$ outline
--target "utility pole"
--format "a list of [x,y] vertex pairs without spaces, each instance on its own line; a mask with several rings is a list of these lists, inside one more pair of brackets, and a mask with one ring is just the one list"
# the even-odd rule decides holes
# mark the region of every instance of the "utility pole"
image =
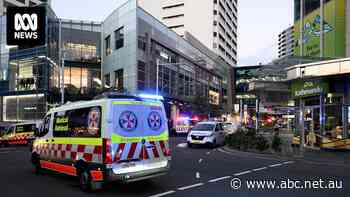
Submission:
[[61,47],[62,41],[62,30],[61,32],[62,26],[62,22],[60,18],[59,21],[59,49],[60,69],[60,87],[61,101],[61,105],[63,105],[65,101],[64,100],[64,93],[65,95],[64,88],[64,76],[65,58],[65,52],[66,51],[62,50],[63,44]]
[[65,51],[63,51],[62,56],[62,60],[60,70],[61,82],[60,86],[61,98],[61,104],[63,105],[65,102],[64,97],[65,95],[64,84],[65,86],[64,81],[64,75],[65,59]]

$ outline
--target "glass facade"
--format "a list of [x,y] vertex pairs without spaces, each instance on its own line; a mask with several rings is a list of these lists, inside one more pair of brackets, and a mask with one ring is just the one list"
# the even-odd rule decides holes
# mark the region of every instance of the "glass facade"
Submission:
[[210,104],[220,106],[227,101],[228,76],[227,75],[229,66],[212,56],[200,50],[181,37],[143,10],[137,7],[136,1],[130,0],[112,13],[103,23],[103,30],[104,50],[113,49],[110,53],[105,51],[102,64],[103,75],[111,79],[104,79],[105,84],[110,81],[117,83],[111,84],[114,88],[118,89],[120,78],[117,71],[123,69],[123,89],[132,93],[156,93],[158,78],[158,92],[165,97],[191,103],[198,102],[203,105]]
[[[8,64],[1,67],[3,73],[7,72],[7,87],[2,88],[0,92],[2,96],[2,104],[1,108],[2,112],[2,120],[15,122],[26,121],[41,119],[47,111],[49,103],[56,103],[58,98],[59,82],[58,62],[59,58],[59,32],[59,26],[58,19],[53,11],[47,6],[47,38],[45,46],[39,46],[32,48],[11,48],[9,51],[9,59]],[[5,43],[2,43],[2,48],[6,47]],[[7,56],[1,55],[2,58]]]
[[[94,22],[67,20],[62,20],[61,23],[50,8],[47,8],[48,12],[47,37],[46,46],[40,46],[35,48],[21,49],[12,49],[9,53],[9,64],[0,64],[6,66],[1,70],[7,73],[7,84],[7,88],[2,88],[3,102],[3,120],[8,121],[23,121],[39,119],[45,114],[51,104],[56,104],[60,102],[60,94],[59,89],[60,85],[59,74],[60,53],[65,59],[64,77],[65,93],[65,101],[72,101],[90,99],[101,92],[101,73],[100,69],[101,61],[101,24]],[[30,113],[36,114],[30,117]],[[1,55],[2,59],[6,56]]]
[[62,27],[61,30],[61,43],[62,53],[64,53],[65,63],[64,73],[65,95],[65,100],[68,101],[91,99],[101,91],[101,74],[100,70],[101,64],[101,24],[96,22],[69,20],[61,20]]

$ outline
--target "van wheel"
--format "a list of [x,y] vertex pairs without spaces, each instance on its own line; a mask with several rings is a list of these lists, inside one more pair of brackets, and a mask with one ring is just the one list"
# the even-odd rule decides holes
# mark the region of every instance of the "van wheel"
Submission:
[[88,170],[82,170],[79,175],[79,179],[80,189],[85,192],[91,192],[102,189],[102,185],[103,186],[102,182],[97,182],[92,180],[91,176]]
[[187,144],[188,148],[192,148],[193,146],[189,141]]
[[212,144],[209,146],[212,148],[216,148],[217,146],[216,140],[214,140]]

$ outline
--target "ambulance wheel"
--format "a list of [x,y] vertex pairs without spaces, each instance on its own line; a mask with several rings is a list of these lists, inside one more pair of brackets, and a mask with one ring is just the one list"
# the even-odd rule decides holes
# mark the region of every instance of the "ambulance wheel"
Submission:
[[97,190],[102,189],[103,184],[101,183],[103,182],[97,182],[92,180],[91,176],[88,170],[81,170],[79,174],[79,182],[81,190],[85,192],[92,192]]
[[40,160],[39,156],[37,154],[33,153],[31,159],[31,161],[34,167],[34,173],[36,174],[40,174],[41,169]]

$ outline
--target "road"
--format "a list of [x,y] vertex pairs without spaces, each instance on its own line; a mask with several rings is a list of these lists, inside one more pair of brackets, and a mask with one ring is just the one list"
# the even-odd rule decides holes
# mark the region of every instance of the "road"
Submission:
[[[104,190],[89,194],[89,196],[123,196],[127,197],[138,196],[147,196],[159,197],[164,196],[175,197],[192,196],[209,197],[216,196],[221,197],[244,196],[289,196],[293,197],[298,196],[316,197],[325,196],[349,196],[350,192],[350,166],[332,165],[332,160],[327,163],[311,163],[298,160],[280,159],[273,157],[247,153],[232,153],[219,148],[214,150],[205,148],[194,148],[190,149],[184,146],[185,138],[178,137],[170,139],[173,159],[171,172],[165,176],[146,181],[128,184],[113,183],[108,185]],[[0,185],[2,197],[32,196],[39,197],[43,196],[48,197],[84,196],[86,194],[80,191],[78,183],[76,179],[68,176],[51,173],[47,173],[36,175],[33,173],[33,169],[29,161],[29,152],[28,147],[12,147],[8,148],[0,148]],[[260,181],[269,180],[281,183],[289,179],[297,181],[317,181],[321,179],[324,181],[337,181],[338,186],[342,185],[342,189],[283,189],[282,186],[278,189],[249,189],[246,184],[246,181]],[[232,179],[238,180],[238,177],[241,181],[241,188],[235,189],[231,188],[231,183],[235,186],[239,186],[238,181],[233,183]]]

